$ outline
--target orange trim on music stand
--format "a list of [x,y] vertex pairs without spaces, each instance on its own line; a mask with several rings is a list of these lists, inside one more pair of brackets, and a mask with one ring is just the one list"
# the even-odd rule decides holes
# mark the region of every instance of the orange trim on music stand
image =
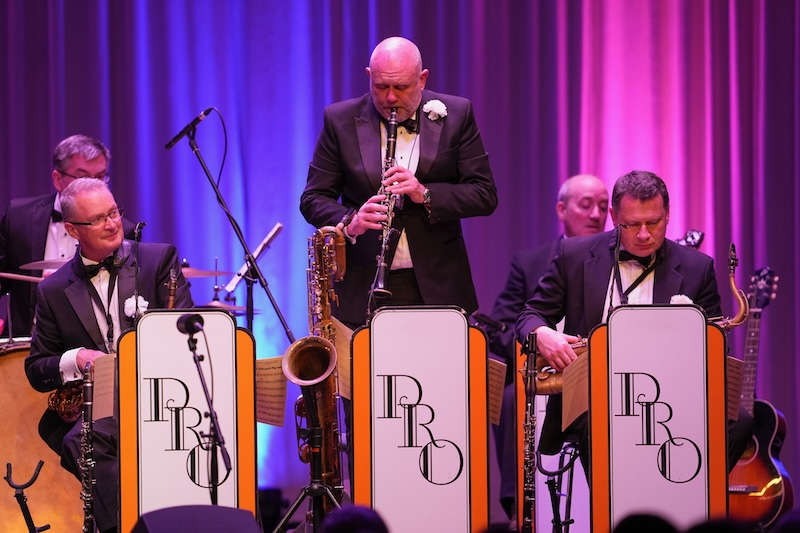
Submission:
[[[590,427],[593,459],[591,469],[592,486],[591,497],[591,521],[593,530],[610,531],[611,522],[609,481],[610,477],[609,466],[609,408],[607,337],[607,325],[601,325],[594,329],[589,340],[589,399]],[[594,460],[594,458],[604,458],[604,460]]]
[[351,360],[353,381],[352,395],[353,407],[353,441],[354,473],[353,502],[360,505],[372,506],[371,427],[371,369],[369,344],[370,340],[370,331],[367,327],[357,331],[353,336],[351,350],[352,356]]
[[[488,396],[487,391],[487,352],[485,335],[479,328],[469,327],[469,356],[470,372],[469,376],[470,426],[470,444],[471,450],[470,459],[472,476],[470,480],[471,500],[471,522],[473,531],[483,531],[489,525],[488,507],[488,441],[487,422],[488,418],[487,407]],[[477,475],[481,472],[485,475]]]
[[122,531],[130,531],[138,519],[139,500],[138,489],[139,481],[138,477],[139,467],[137,413],[138,400],[137,393],[136,342],[136,331],[129,331],[120,338],[117,359],[117,370],[119,398],[119,433],[118,452],[120,461],[119,468],[121,493],[126,496],[120,499],[120,512]]
[[726,393],[726,373],[725,340],[724,335],[720,328],[711,324],[707,324],[707,385],[709,461],[708,465],[709,517],[714,518],[725,518],[728,510],[727,438]]

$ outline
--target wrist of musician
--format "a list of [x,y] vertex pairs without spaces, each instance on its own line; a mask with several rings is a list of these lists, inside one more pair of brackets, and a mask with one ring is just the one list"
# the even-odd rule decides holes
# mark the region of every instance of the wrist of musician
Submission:
[[356,243],[356,236],[352,235],[348,225],[344,225],[346,226],[343,226],[342,231],[345,237],[350,243],[351,245],[355,245]]
[[77,348],[68,350],[62,355],[59,362],[59,369],[62,381],[62,383],[66,383],[82,379],[82,373],[78,365],[78,353],[85,348]]

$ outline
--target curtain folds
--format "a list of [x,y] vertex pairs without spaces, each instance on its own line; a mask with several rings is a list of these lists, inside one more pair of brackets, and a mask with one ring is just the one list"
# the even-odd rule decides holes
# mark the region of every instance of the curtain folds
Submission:
[[[595,173],[610,186],[619,175],[635,168],[653,170],[666,180],[671,194],[670,238],[692,227],[706,232],[702,250],[715,258],[726,313],[736,312],[726,286],[728,245],[735,242],[741,260],[736,280],[743,286],[754,269],[770,264],[781,277],[777,299],[763,313],[758,392],[787,414],[789,434],[783,457],[795,479],[800,479],[798,396],[800,332],[800,0],[663,1],[589,0],[542,1],[376,0],[255,1],[6,0],[0,8],[0,102],[4,109],[0,124],[5,133],[0,152],[7,176],[0,185],[0,201],[48,192],[51,150],[59,140],[77,131],[100,138],[112,149],[112,188],[132,219],[147,221],[145,240],[174,242],[195,267],[237,270],[243,257],[231,230],[185,141],[167,152],[162,144],[202,110],[215,105],[224,115],[228,135],[227,158],[220,188],[254,248],[277,220],[286,228],[260,262],[274,295],[297,337],[306,332],[305,239],[311,232],[297,208],[325,104],[367,91],[366,67],[372,47],[385,36],[400,34],[419,43],[432,89],[471,97],[498,185],[499,207],[492,217],[466,220],[464,225],[482,310],[489,310],[506,277],[512,252],[552,239],[559,231],[554,210],[556,191],[565,177],[580,172]],[[296,460],[295,439],[290,416],[284,429],[259,427],[259,485],[301,486],[307,481],[307,468]],[[259,356],[280,355],[289,344],[266,298],[257,291],[256,336]],[[213,114],[199,126],[197,140],[209,166],[216,175],[224,152],[220,121]],[[211,299],[213,280],[195,280],[192,293],[198,304]],[[739,331],[731,339],[731,351],[741,354],[743,339]]]

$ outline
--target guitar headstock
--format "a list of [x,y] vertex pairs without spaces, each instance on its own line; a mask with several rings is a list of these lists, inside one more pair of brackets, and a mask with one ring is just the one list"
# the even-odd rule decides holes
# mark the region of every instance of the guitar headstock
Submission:
[[683,237],[677,240],[676,242],[681,245],[696,249],[698,249],[703,240],[704,236],[704,232],[699,230],[689,229]]
[[762,309],[768,305],[776,296],[779,278],[770,267],[765,266],[755,272],[751,278],[748,295],[751,308],[758,309]]

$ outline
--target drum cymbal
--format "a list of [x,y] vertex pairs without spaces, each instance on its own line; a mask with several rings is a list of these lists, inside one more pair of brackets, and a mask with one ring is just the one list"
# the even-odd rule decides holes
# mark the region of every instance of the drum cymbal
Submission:
[[51,260],[44,260],[31,262],[20,266],[19,268],[23,270],[38,270],[57,269],[68,262],[70,259],[55,259]]
[[0,278],[4,278],[16,280],[21,281],[25,281],[33,283],[37,283],[43,280],[43,277],[25,275],[12,273],[0,272]]
[[221,276],[225,276],[233,273],[229,271],[203,270],[192,267],[182,267],[182,272],[185,278],[189,278],[212,277]]
[[[240,316],[246,314],[246,306],[241,306],[231,305],[219,300],[213,300],[205,305],[207,307],[211,307],[225,310],[230,312],[236,316]],[[254,309],[254,314],[259,314],[261,311]]]

